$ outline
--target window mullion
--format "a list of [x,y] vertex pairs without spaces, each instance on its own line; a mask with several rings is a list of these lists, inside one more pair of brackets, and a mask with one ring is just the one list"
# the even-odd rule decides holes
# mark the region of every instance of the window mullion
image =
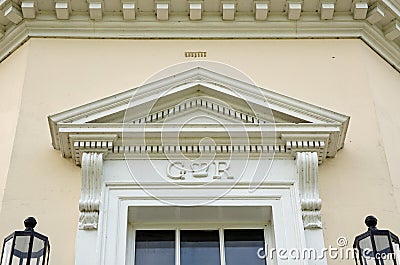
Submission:
[[175,231],[175,239],[176,237],[175,244],[175,250],[176,248],[175,255],[175,263],[176,265],[180,265],[180,230],[178,227]]
[[219,228],[220,247],[220,249],[221,265],[226,265],[225,254],[224,237],[224,232],[223,228]]

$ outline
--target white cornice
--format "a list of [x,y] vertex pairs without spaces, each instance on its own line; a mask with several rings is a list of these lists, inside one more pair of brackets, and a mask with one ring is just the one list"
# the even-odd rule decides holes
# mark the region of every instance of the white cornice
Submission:
[[[221,39],[229,38],[246,39],[275,39],[279,38],[292,39],[325,38],[357,38],[361,39],[386,60],[396,69],[400,72],[400,40],[398,28],[395,28],[393,34],[384,34],[387,27],[396,21],[400,21],[400,2],[395,0],[388,0],[368,1],[369,12],[361,19],[353,14],[354,8],[346,11],[343,7],[350,4],[352,0],[343,0],[340,4],[336,3],[333,17],[328,19],[321,19],[321,7],[316,11],[303,9],[298,20],[290,20],[284,10],[269,8],[267,20],[257,21],[254,8],[244,11],[238,11],[234,16],[234,20],[226,24],[223,20],[221,10],[208,11],[204,10],[200,20],[196,21],[190,20],[188,6],[186,12],[171,10],[167,21],[158,21],[155,13],[148,11],[144,12],[136,10],[140,8],[140,1],[135,6],[135,19],[124,19],[122,4],[118,2],[121,10],[107,11],[107,5],[115,5],[114,0],[108,0],[104,2],[105,9],[102,15],[95,20],[91,19],[88,5],[86,10],[75,11],[72,7],[69,15],[58,20],[55,8],[55,2],[47,3],[54,0],[36,0],[37,5],[48,8],[35,11],[35,16],[30,15],[19,22],[12,16],[8,18],[4,12],[11,4],[11,0],[3,0],[0,5],[0,37],[4,35],[0,40],[0,62],[4,59],[18,47],[30,38],[40,37],[51,38],[98,38],[121,39],[190,39],[194,38]],[[371,24],[368,19],[369,15],[377,5],[382,10],[383,18],[379,23]],[[171,0],[171,8],[179,8],[179,1]],[[287,0],[277,0],[276,4],[284,6],[288,4]],[[20,6],[14,4],[15,14],[21,14]],[[77,0],[74,4],[87,5],[87,1]],[[308,0],[303,0],[305,9]]]
[[400,47],[396,42],[386,39],[382,31],[371,25],[366,20],[358,21],[347,19],[334,19],[329,21],[310,21],[302,20],[294,22],[286,21],[278,22],[268,21],[268,28],[264,23],[248,22],[232,22],[228,24],[222,24],[218,22],[204,22],[197,24],[190,22],[180,22],[179,27],[175,27],[169,23],[161,24],[157,22],[142,22],[138,23],[122,21],[55,21],[25,20],[17,26],[12,26],[13,30],[8,30],[5,35],[0,41],[0,60],[3,60],[17,48],[30,38],[42,37],[61,38],[98,38],[121,39],[147,39],[151,38],[168,39],[183,39],[192,38],[223,39],[227,38],[248,39],[280,39],[337,38],[360,38],[400,72]]

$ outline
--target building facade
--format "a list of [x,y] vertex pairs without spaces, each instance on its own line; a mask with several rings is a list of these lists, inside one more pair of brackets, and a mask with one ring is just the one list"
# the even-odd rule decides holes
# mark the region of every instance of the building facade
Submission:
[[[372,213],[379,218],[378,226],[399,233],[396,225],[399,219],[398,140],[400,120],[397,114],[400,82],[399,3],[395,1],[361,2],[344,1],[324,2],[307,0],[302,2],[272,1],[213,1],[51,2],[41,1],[0,3],[4,36],[0,41],[1,116],[4,122],[2,129],[1,182],[0,234],[6,236],[10,231],[22,228],[23,218],[33,215],[38,219],[38,230],[51,238],[50,264],[148,264],[155,260],[162,260],[162,264],[185,264],[193,261],[193,249],[210,259],[202,263],[236,264],[242,257],[251,264],[354,264],[354,260],[346,254],[355,235],[366,229],[363,223],[364,217]],[[261,245],[266,250],[273,248],[291,250],[316,249],[321,256],[324,248],[337,249],[318,258],[298,258],[295,252],[259,258],[257,251]],[[149,239],[160,235],[168,246],[150,255]],[[237,258],[237,242],[243,240],[255,243]],[[190,242],[213,242],[204,253]]]

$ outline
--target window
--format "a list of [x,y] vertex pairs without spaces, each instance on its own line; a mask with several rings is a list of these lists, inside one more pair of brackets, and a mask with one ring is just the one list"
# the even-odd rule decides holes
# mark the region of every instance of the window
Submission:
[[265,247],[265,230],[261,228],[249,229],[226,229],[221,227],[217,229],[196,230],[192,229],[179,228],[175,230],[136,230],[135,237],[135,265],[154,265],[158,264],[169,265],[240,265],[244,264],[251,265],[266,265],[266,260],[258,257],[258,250]]
[[164,230],[159,231],[153,230],[136,230],[135,257],[135,264],[140,265],[146,265],[159,264],[162,259],[162,264],[169,265],[175,265],[175,232],[171,230],[172,231]]
[[271,223],[272,217],[272,208],[268,206],[139,206],[130,206],[127,213],[128,225],[126,254],[127,256],[126,265],[241,265],[271,265],[275,264],[269,257],[265,259],[259,258],[259,248],[265,249],[267,245],[271,247],[275,247],[274,234]]
[[[98,263],[91,261],[97,257],[88,256],[88,247],[96,248],[96,244],[90,244],[83,240],[77,241],[85,245],[78,249],[78,256],[86,259],[81,264],[90,265],[100,264],[105,265],[140,265],[141,260],[145,265],[160,264],[183,265],[181,241],[191,243],[188,235],[184,241],[182,231],[217,231],[219,248],[217,265],[253,264],[258,265],[276,265],[281,263],[276,255],[269,255],[263,251],[257,253],[259,246],[269,250],[282,248],[287,249],[304,249],[305,245],[304,231],[296,195],[296,187],[292,181],[284,182],[276,182],[272,185],[263,185],[253,192],[249,193],[248,184],[238,184],[224,197],[201,206],[182,205],[169,205],[157,198],[149,198],[147,191],[168,193],[168,200],[175,200],[180,203],[189,203],[198,198],[193,196],[207,196],[212,192],[220,192],[220,189],[226,189],[225,185],[214,185],[210,187],[196,186],[192,185],[184,189],[179,185],[165,187],[156,183],[146,186],[146,190],[135,183],[127,184],[130,178],[126,178],[127,182],[106,184],[103,207],[108,210],[101,215],[98,233],[102,236],[98,247],[102,254]],[[289,167],[289,172],[284,171],[282,166],[295,162],[277,160],[274,164],[273,172],[290,175],[294,166]],[[110,177],[110,173],[117,164],[119,169],[123,161],[108,161],[109,165],[114,166],[107,169],[104,175]],[[143,171],[142,161],[138,161],[136,170]],[[291,264],[303,264],[303,260],[293,260]],[[266,260],[258,260],[258,254],[266,256]],[[247,259],[246,264],[239,260],[238,256]],[[160,262],[160,257],[156,256],[161,250],[163,254]],[[125,172],[119,171],[118,176],[123,176]],[[256,231],[264,231],[264,235]],[[162,235],[157,231],[164,231]],[[87,235],[87,231],[81,233]]]
[[241,229],[233,230],[235,229],[224,230],[225,255],[226,265],[240,265],[244,264],[259,265],[266,265],[265,259],[259,258],[257,254],[259,249],[264,247],[265,244],[264,235],[265,234],[263,230],[256,229],[248,230]]
[[221,264],[221,259],[219,234],[219,230],[181,230],[179,234],[180,234],[180,260],[182,265],[189,264],[195,265],[208,264]]

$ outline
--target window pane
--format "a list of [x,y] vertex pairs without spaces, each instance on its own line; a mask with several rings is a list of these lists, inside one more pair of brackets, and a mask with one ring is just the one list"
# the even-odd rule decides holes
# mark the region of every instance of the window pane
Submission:
[[181,250],[181,265],[220,265],[219,234],[217,230],[208,231],[190,230],[181,230]]
[[170,265],[175,265],[175,230],[136,230],[135,257],[135,265],[157,265],[161,264]]
[[225,255],[226,265],[265,265],[266,263],[265,259],[259,258],[257,254],[259,249],[264,247],[264,230],[260,229],[250,229],[246,230],[238,229],[233,229],[231,230],[224,230],[225,250]]

